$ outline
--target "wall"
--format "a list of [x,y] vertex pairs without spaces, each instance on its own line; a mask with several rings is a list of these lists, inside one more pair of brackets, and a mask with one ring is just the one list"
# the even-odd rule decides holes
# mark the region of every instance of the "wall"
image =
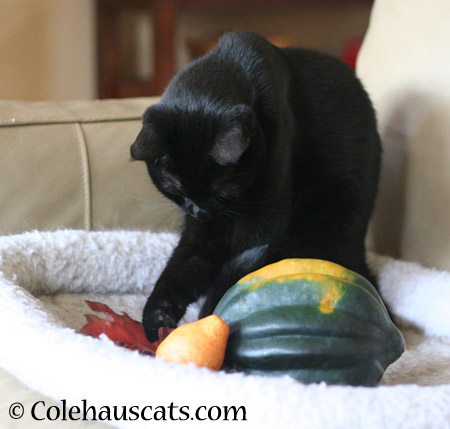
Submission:
[[[312,5],[286,10],[276,8],[269,11],[267,9],[235,11],[202,12],[182,11],[178,17],[178,29],[176,37],[177,61],[179,69],[192,59],[186,44],[187,39],[195,41],[209,39],[215,39],[225,32],[237,29],[245,29],[260,32],[267,36],[282,36],[300,46],[316,49],[335,55],[339,55],[345,42],[350,39],[363,37],[367,27],[371,8],[369,2],[355,3],[350,2],[344,5]],[[124,59],[121,65],[121,75],[126,76],[134,76],[138,78],[144,78],[151,74],[153,66],[151,59],[146,53],[152,51],[151,22],[144,14],[138,11],[131,11],[123,16],[121,22],[121,54]]]
[[261,32],[267,35],[285,35],[296,41],[298,45],[321,50],[338,56],[344,42],[350,38],[363,36],[367,28],[370,11],[370,3],[360,3],[352,4],[351,2],[345,5],[311,5],[289,10],[273,10],[269,11],[263,9],[239,12],[227,12],[202,14],[189,12],[181,15],[180,20],[180,29],[178,37],[178,45],[181,52],[179,60],[182,62],[187,60],[187,52],[182,47],[183,41],[187,38],[195,39],[204,37],[205,35],[216,36],[223,32],[238,29],[246,29]]
[[[0,0],[0,99],[44,100],[93,99],[96,95],[95,0]],[[367,26],[370,9],[370,4],[350,4],[343,6],[309,6],[296,11],[277,11],[265,12],[254,10],[243,13],[239,12],[202,13],[184,12],[180,14],[177,38],[177,63],[180,68],[191,59],[185,44],[186,39],[196,39],[216,37],[226,30],[245,28],[274,35],[286,34],[304,46],[320,49],[333,54],[338,54],[345,40],[363,35]],[[140,22],[141,30],[137,32],[127,27],[132,19],[125,19],[125,32],[128,37],[127,47],[133,39],[139,40],[138,59],[124,61],[124,74],[133,72],[141,77],[151,71],[151,63],[145,53],[151,51],[151,31],[147,28],[149,24],[141,17]],[[128,70],[127,66],[133,64],[137,70]]]
[[94,5],[92,0],[0,0],[0,99],[45,100],[56,100],[94,98],[96,93],[95,76],[95,38]]

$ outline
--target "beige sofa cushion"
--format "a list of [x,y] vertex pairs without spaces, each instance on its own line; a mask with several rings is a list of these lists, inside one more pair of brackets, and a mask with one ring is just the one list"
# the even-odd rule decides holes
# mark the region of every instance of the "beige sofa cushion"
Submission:
[[409,0],[377,0],[373,8],[369,27],[357,64],[357,70],[376,107],[384,149],[384,161],[379,197],[371,231],[374,246],[377,251],[443,269],[450,269],[450,78],[450,2],[446,0]]
[[179,223],[180,215],[174,205],[170,206],[154,187],[147,174],[144,163],[130,162],[129,148],[140,128],[142,113],[156,98],[54,103],[1,101],[0,106],[0,199],[2,215],[0,219],[0,234],[18,233],[32,229],[55,230],[60,228],[95,229],[171,229]]

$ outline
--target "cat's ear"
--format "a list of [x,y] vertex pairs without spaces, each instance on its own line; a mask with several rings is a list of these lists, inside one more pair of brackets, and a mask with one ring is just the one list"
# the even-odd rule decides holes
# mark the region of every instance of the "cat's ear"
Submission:
[[250,143],[249,139],[244,137],[242,129],[238,126],[235,126],[217,138],[210,153],[216,162],[222,165],[236,164],[249,145]]
[[131,158],[137,161],[142,161],[150,159],[155,158],[160,155],[161,150],[161,146],[159,142],[155,132],[149,127],[144,125],[142,129],[136,138],[136,140],[131,146],[130,150]]
[[167,153],[166,147],[164,145],[160,137],[155,131],[152,126],[147,125],[149,124],[144,124],[143,128],[138,135],[135,141],[131,146],[130,150],[131,158],[134,160],[151,160],[162,156]]
[[165,154],[166,150],[163,139],[156,125],[162,121],[161,116],[163,111],[162,107],[157,104],[151,106],[144,112],[143,119],[143,126],[135,141],[130,148],[131,157],[135,160],[149,160],[157,158]]
[[249,106],[243,105],[238,105],[227,111],[227,126],[218,135],[210,153],[217,163],[224,165],[237,163],[250,144],[250,138],[254,124],[254,112]]

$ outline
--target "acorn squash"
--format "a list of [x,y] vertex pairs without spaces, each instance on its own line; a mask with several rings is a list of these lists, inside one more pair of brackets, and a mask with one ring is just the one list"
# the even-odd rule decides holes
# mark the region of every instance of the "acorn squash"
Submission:
[[392,322],[381,298],[372,284],[360,275],[332,262],[312,259],[287,259],[267,266],[244,277],[226,293],[218,304],[214,312],[230,326],[230,333],[226,351],[225,368],[254,374],[271,375],[289,375],[305,383],[325,382],[331,384],[340,384],[373,386],[378,384],[387,366],[399,358],[405,348],[402,335]]

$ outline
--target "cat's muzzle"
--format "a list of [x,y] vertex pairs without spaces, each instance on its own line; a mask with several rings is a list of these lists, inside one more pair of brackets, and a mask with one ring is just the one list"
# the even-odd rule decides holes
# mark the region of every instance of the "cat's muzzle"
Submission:
[[211,219],[211,210],[209,209],[205,209],[200,207],[196,204],[191,201],[186,201],[182,208],[185,213],[193,217],[198,220],[198,221],[203,222],[207,221]]
[[205,210],[201,208],[197,207],[195,207],[191,214],[193,217],[201,222],[203,222],[207,221],[211,219],[211,213],[209,210]]

